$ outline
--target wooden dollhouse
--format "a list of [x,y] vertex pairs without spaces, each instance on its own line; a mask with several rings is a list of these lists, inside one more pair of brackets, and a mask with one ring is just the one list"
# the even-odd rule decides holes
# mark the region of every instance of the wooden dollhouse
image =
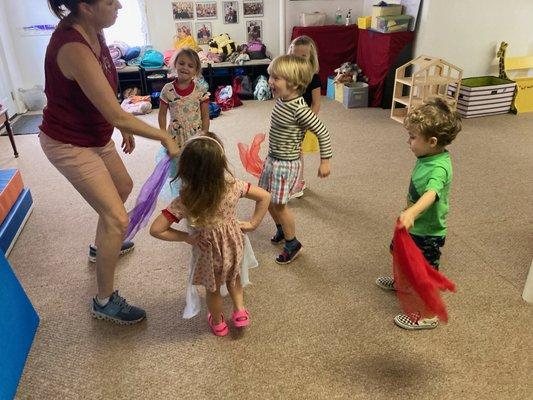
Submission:
[[457,89],[452,96],[448,94],[448,86],[452,84],[459,88],[461,83],[462,73],[461,69],[439,58],[422,55],[399,67],[396,71],[392,105],[391,112],[391,118],[401,123],[407,114],[412,108],[436,98],[440,98],[446,101],[450,105],[452,109],[456,109],[459,92]]

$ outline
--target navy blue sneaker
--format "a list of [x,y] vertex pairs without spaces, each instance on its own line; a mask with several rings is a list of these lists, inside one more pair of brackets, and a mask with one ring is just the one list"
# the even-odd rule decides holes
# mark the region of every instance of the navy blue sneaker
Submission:
[[275,260],[276,263],[281,265],[290,263],[300,254],[303,249],[303,247],[301,243],[297,242],[296,246],[293,247],[295,248],[288,248],[285,244],[283,251]]
[[[133,250],[135,246],[133,241],[127,241],[122,244],[120,251],[121,256]],[[89,251],[88,260],[93,263],[97,262],[96,261],[96,254],[97,250],[96,246],[91,244],[89,247]]]
[[276,244],[276,245],[284,242],[285,240],[284,234],[283,231],[279,230],[278,230],[274,236],[270,239],[272,244]]
[[110,297],[108,302],[105,306],[101,306],[98,302],[96,298],[93,298],[93,303],[91,311],[94,318],[98,319],[107,320],[122,325],[131,325],[139,322],[146,318],[146,312],[142,309],[131,305],[126,302],[126,299],[120,296],[116,290]]

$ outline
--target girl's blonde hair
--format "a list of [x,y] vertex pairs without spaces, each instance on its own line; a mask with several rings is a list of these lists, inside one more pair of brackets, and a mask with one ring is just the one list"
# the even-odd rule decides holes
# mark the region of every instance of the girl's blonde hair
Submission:
[[310,56],[309,62],[310,62],[313,68],[314,73],[317,73],[319,71],[319,67],[317,47],[313,39],[305,35],[303,35],[294,39],[291,43],[289,47],[288,54],[293,54],[295,46],[306,46],[309,48]]
[[300,94],[304,93],[305,90],[312,80],[314,72],[310,63],[298,56],[287,54],[289,55],[282,55],[275,58],[270,64],[268,68],[268,73],[286,80],[289,88],[296,91]]
[[235,182],[233,176],[228,167],[228,163],[220,139],[213,132],[207,132],[202,136],[196,137],[188,142],[184,147],[179,160],[178,177],[182,182],[180,193],[181,200],[186,210],[188,220],[191,226],[201,228],[213,226],[218,222],[217,218],[221,204],[229,186]]
[[202,71],[201,62],[197,52],[192,49],[188,47],[182,47],[174,53],[175,54],[171,57],[169,65],[171,66],[173,73],[177,74],[177,69],[176,65],[179,55],[185,55],[192,60],[195,67],[196,72],[196,76],[200,76]]

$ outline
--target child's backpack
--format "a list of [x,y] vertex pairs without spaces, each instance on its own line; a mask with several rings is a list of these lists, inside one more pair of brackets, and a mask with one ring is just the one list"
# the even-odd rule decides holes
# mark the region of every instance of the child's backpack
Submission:
[[263,101],[268,100],[272,98],[272,96],[268,82],[266,77],[262,75],[261,75],[255,80],[254,98],[258,100]]
[[230,39],[230,36],[226,33],[213,37],[209,42],[209,51],[213,53],[220,54],[224,54],[225,57],[236,51],[236,45],[234,41]]
[[234,77],[232,85],[233,90],[240,98],[247,99],[251,99],[254,97],[252,89],[252,84],[249,75],[239,75]]
[[221,112],[221,107],[215,103],[214,102],[210,102],[209,105],[209,118],[212,119],[213,119],[219,116]]
[[225,86],[219,86],[215,92],[215,103],[221,107],[222,111],[226,111],[238,106],[243,105],[239,98],[230,85]]
[[257,40],[254,40],[247,43],[247,52],[251,60],[252,59],[262,59],[267,58],[266,53],[266,47],[262,42]]

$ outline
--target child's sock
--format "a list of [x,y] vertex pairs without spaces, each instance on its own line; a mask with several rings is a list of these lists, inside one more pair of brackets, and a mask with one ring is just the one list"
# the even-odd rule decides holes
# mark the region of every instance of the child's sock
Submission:
[[96,295],[96,300],[99,305],[103,307],[107,305],[109,301],[110,297],[108,297],[101,299],[97,296]]
[[276,244],[281,243],[284,239],[284,235],[283,230],[281,224],[276,224],[276,228],[277,228],[275,235],[271,238],[271,241]]

